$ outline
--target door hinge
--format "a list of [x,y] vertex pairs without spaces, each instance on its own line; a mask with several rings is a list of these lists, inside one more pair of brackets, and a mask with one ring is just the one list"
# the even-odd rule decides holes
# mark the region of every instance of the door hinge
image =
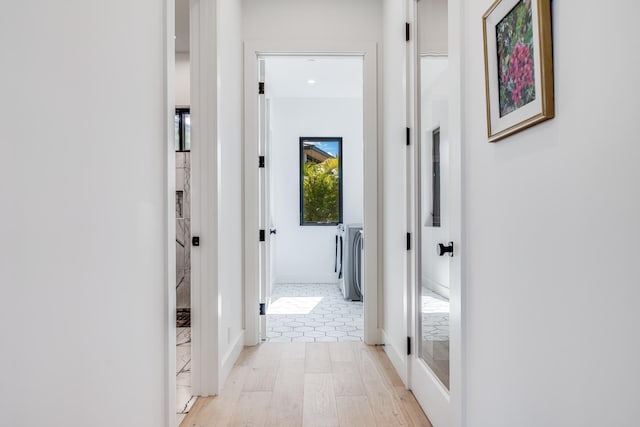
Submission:
[[406,245],[407,251],[410,251],[411,249],[411,233],[406,233]]
[[259,306],[259,315],[266,315],[266,304],[264,303],[260,303]]
[[259,155],[259,168],[264,168],[265,166],[265,156],[261,155],[260,157]]
[[407,337],[407,355],[411,355],[411,337]]
[[407,22],[405,25],[405,37],[407,42],[410,41],[410,24]]
[[261,242],[265,242],[266,238],[266,234],[264,229],[260,229],[262,230],[259,230],[259,241]]
[[262,95],[265,93],[265,83],[263,82],[259,82],[258,92],[261,96]]
[[408,146],[410,145],[411,137],[411,132],[409,127],[407,127],[406,130],[406,145]]

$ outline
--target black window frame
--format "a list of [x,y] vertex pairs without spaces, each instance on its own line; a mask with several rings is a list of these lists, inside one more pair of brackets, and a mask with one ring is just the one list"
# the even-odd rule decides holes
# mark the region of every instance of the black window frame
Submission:
[[184,119],[185,114],[190,114],[190,107],[177,107],[175,110],[175,114],[179,119],[179,137],[176,152],[190,152],[190,148],[185,150],[185,123],[184,125],[185,117]]
[[[300,226],[334,226],[343,223],[343,186],[344,182],[343,175],[343,137],[299,137],[299,202]],[[305,142],[337,142],[338,142],[338,161],[339,201],[339,217],[337,222],[322,222],[304,221],[304,185],[303,166],[305,162],[304,145]]]

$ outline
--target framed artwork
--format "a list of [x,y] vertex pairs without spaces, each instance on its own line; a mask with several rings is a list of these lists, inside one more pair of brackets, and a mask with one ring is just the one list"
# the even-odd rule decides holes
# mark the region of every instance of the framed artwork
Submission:
[[550,0],[496,0],[483,17],[486,94],[488,134],[489,141],[494,142],[546,120],[554,118],[554,98],[552,45]]

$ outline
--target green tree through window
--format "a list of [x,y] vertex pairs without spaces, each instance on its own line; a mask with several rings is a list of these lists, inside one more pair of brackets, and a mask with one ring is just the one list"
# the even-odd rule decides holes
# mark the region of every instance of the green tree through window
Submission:
[[342,221],[342,186],[341,177],[342,173],[341,160],[341,138],[300,138],[301,162],[301,225],[334,225]]

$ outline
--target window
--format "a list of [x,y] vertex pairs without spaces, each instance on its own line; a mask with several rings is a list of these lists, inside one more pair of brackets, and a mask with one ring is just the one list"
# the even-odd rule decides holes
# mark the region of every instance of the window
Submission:
[[175,117],[175,151],[179,152],[186,151],[190,151],[191,146],[190,143],[190,108],[176,108]]
[[343,211],[342,204],[342,137],[300,137],[300,225],[335,225],[342,222]]

